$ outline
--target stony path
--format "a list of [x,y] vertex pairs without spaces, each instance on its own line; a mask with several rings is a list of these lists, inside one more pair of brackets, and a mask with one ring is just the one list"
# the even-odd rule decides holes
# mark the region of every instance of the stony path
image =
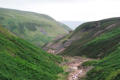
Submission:
[[83,70],[76,70],[76,71],[69,74],[68,80],[77,80],[80,74],[82,74]]
[[[78,57],[73,57],[75,58],[70,58],[68,59],[72,61],[70,61],[64,65],[67,65],[69,68],[69,72],[70,72],[68,76],[68,79],[66,80],[78,80],[78,78],[85,76],[85,75],[88,70],[87,68],[83,68],[81,65],[82,63],[87,61],[91,59],[89,59]],[[80,66],[81,66],[81,67],[80,68]],[[79,67],[79,68],[78,69],[78,67]]]

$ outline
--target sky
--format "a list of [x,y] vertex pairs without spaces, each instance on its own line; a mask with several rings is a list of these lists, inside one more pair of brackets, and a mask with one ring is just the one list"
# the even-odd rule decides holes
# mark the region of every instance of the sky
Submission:
[[120,0],[0,0],[0,7],[7,8],[17,9],[22,10],[35,12],[49,15],[50,16],[59,21],[94,21],[103,19],[113,17],[120,17]]

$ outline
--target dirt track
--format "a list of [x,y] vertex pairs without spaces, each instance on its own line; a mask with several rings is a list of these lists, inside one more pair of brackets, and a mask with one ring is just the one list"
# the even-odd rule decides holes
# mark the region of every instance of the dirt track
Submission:
[[82,63],[87,61],[92,59],[88,59],[79,57],[74,57],[70,58],[72,57],[67,58],[69,57],[65,58],[69,60],[69,61],[63,65],[67,65],[69,69],[69,73],[70,72],[68,76],[67,80],[77,80],[82,77],[84,77],[86,73],[89,69],[90,68],[85,68],[81,66]]

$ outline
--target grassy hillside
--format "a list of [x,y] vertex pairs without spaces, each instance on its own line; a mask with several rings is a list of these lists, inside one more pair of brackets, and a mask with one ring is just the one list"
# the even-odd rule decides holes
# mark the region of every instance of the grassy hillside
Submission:
[[[88,22],[81,25],[74,31],[70,34],[63,37],[57,41],[53,42],[52,46],[53,45],[58,45],[59,46],[64,45],[70,41],[72,41],[70,45],[67,47],[62,47],[62,49],[67,48],[62,52],[61,53],[62,55],[77,56],[82,56],[92,58],[98,58],[98,60],[85,62],[83,65],[86,66],[93,66],[93,69],[89,71],[84,79],[79,79],[82,80],[120,80],[120,45],[120,18],[109,18],[111,19],[99,20],[101,21]],[[57,43],[61,43],[59,44]],[[51,47],[50,48],[51,50]]]
[[61,62],[62,59],[60,57],[49,54],[48,54],[42,50],[33,45],[29,43],[24,40],[17,37],[7,30],[1,27],[0,28],[0,80],[57,80],[57,74],[63,71],[62,68],[58,67],[57,63]]
[[83,65],[86,66],[93,66],[93,69],[89,71],[84,79],[81,80],[120,80],[120,46],[120,18],[110,18],[112,19],[107,19],[98,21],[85,23],[80,26],[70,35],[68,39],[74,39],[74,40],[69,47],[68,46],[64,52],[63,53],[62,51],[63,55],[79,56],[83,56],[93,58],[102,58],[102,59],[94,61],[89,61],[84,63]]
[[[120,45],[118,45],[115,51],[111,53],[108,57],[105,57],[104,59],[97,61],[93,64],[89,64],[89,65],[93,65],[95,67],[93,69],[88,72],[86,78],[83,80],[120,80],[120,61],[119,63],[120,59]],[[87,64],[89,63],[88,61]]]
[[55,38],[56,36],[68,33],[71,29],[65,25],[61,23],[56,21],[52,18],[46,15],[42,14],[35,13],[31,12],[21,11],[9,9],[0,8],[0,24],[4,27],[8,29],[12,32],[16,34],[18,36],[24,39],[29,41],[30,42],[39,46],[41,46]]
[[73,38],[75,39],[69,47],[67,47],[67,48],[63,53],[64,55],[83,56],[94,58],[102,58],[109,55],[111,52],[115,51],[116,48],[120,41],[120,18],[110,18],[112,19],[107,19],[99,21],[85,23],[78,27],[69,38],[71,39]]

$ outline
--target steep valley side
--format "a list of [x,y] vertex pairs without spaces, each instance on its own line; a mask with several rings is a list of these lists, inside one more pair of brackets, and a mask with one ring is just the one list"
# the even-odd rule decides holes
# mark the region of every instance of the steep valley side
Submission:
[[[119,46],[120,40],[120,19],[119,17],[117,18],[113,18],[101,20],[100,21],[88,22],[81,25],[74,31],[69,34],[64,36],[59,39],[55,40],[45,47],[48,51],[50,50],[54,55],[57,51],[57,54],[65,56],[72,56],[70,57],[78,56],[90,58],[93,58],[97,60],[94,60],[88,61],[82,64],[82,65],[87,67],[92,66],[92,69],[89,71],[88,71],[86,75],[82,80],[120,80],[120,62],[119,64],[120,56],[120,44]],[[82,72],[80,69],[80,73]],[[81,80],[81,78],[79,79]],[[68,45],[65,45],[66,44]],[[79,71],[78,72],[79,74]]]

